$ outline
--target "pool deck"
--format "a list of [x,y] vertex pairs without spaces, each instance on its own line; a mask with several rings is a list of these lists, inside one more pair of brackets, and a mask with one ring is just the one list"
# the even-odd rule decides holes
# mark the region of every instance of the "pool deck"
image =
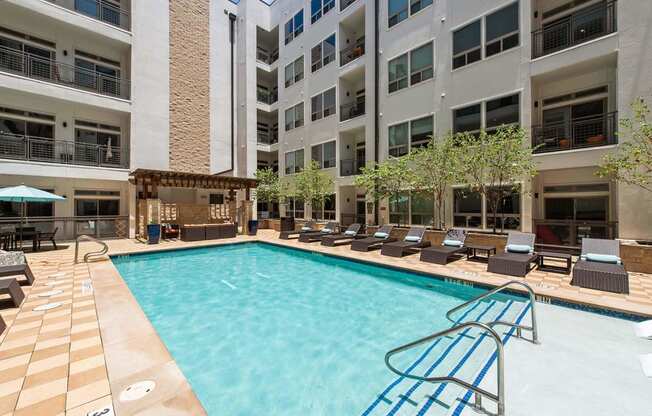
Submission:
[[[0,313],[9,327],[0,337],[0,415],[63,415],[86,416],[88,412],[112,403],[117,415],[201,415],[205,412],[189,385],[110,260],[74,264],[74,244],[56,251],[43,251],[26,255],[37,279],[33,286],[22,286],[27,298],[19,308],[12,308],[3,298]],[[253,241],[260,241],[425,273],[449,277],[456,280],[494,286],[515,279],[486,272],[486,264],[462,260],[443,266],[419,262],[418,255],[397,259],[380,255],[378,250],[367,253],[352,252],[348,246],[324,247],[316,243],[307,244],[292,240],[278,240],[278,233],[263,229],[256,237],[239,236],[233,239],[199,242],[166,241],[152,247],[133,240],[108,240],[109,254],[125,254]],[[621,295],[570,286],[570,276],[533,270],[524,280],[532,286],[540,300],[546,302],[553,299],[596,306],[639,315],[652,316],[652,275],[630,273],[630,295]],[[158,386],[142,399],[128,402],[119,400],[120,391],[132,383],[141,380],[154,380]],[[45,312],[32,311],[33,307],[50,302],[62,302],[60,307]],[[644,351],[640,339],[627,344],[627,350]],[[565,351],[561,359],[573,361],[578,351]],[[48,298],[38,295],[58,288],[64,292]],[[554,353],[544,337],[546,359],[558,359],[547,355]],[[82,243],[82,254],[95,248],[94,243]],[[622,336],[627,337],[627,331],[621,321],[615,320]],[[591,338],[594,349],[600,350],[599,338]],[[635,362],[630,360],[626,367],[635,373]],[[544,304],[544,310],[564,311]],[[541,326],[556,325],[544,318]],[[620,371],[617,365],[609,365],[614,372]],[[511,401],[512,406],[521,407],[519,401]],[[641,382],[643,386],[649,389],[650,383]],[[507,346],[509,351],[520,347]]]

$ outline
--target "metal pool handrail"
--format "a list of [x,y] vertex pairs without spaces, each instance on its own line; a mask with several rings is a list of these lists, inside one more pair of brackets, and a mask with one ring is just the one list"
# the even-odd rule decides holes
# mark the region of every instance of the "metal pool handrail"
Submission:
[[532,332],[532,342],[535,344],[539,344],[538,335],[538,327],[536,317],[536,296],[531,286],[524,282],[516,280],[512,280],[464,303],[449,310],[446,314],[446,318],[452,322],[456,322],[451,317],[452,314],[474,303],[489,297],[499,292],[503,291],[510,286],[516,285],[524,287],[528,292],[531,305],[531,310],[530,308],[532,326],[527,326],[504,321],[494,321],[488,324],[492,327],[496,325],[503,325],[515,328],[517,332],[516,336],[523,339],[521,332],[523,330]]
[[75,263],[78,263],[79,244],[81,240],[96,242],[102,246],[102,250],[93,252],[86,253],[84,256],[84,262],[88,262],[89,259],[95,257],[100,257],[107,253],[109,249],[106,243],[102,241],[88,235],[81,235],[76,238],[75,247],[75,257],[74,259]]
[[[385,364],[391,371],[400,376],[411,379],[433,383],[453,383],[474,392],[474,402],[473,407],[477,410],[485,413],[490,414],[487,410],[482,407],[482,395],[497,403],[497,416],[503,416],[505,412],[504,383],[504,348],[502,340],[496,331],[486,324],[478,322],[467,322],[404,345],[389,351],[385,356]],[[495,394],[460,379],[451,376],[427,377],[409,374],[397,369],[391,365],[390,360],[393,355],[432,341],[436,339],[461,330],[473,327],[478,328],[488,334],[494,341],[496,345],[497,363],[497,391]]]

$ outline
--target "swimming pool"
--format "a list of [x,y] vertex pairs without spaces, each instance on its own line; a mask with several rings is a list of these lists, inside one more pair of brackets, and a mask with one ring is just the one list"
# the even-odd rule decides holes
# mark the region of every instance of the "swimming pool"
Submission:
[[[114,258],[114,263],[210,415],[329,415],[416,414],[455,414],[459,406],[456,398],[465,394],[451,385],[424,384],[394,376],[384,365],[384,355],[389,349],[451,326],[444,316],[449,309],[485,291],[479,289],[401,271],[260,243],[248,243]],[[399,356],[398,365],[417,374],[446,373],[478,381],[492,362],[492,341],[471,330]],[[461,320],[518,320],[524,317],[527,307],[523,298],[501,296],[472,306],[457,317]]]

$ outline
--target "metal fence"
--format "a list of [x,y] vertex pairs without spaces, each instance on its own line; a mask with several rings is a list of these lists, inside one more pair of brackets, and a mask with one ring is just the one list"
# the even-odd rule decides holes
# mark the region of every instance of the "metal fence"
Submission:
[[44,138],[4,134],[0,134],[0,158],[9,159],[35,161],[71,165],[79,165],[124,168],[129,168],[128,151],[119,147],[102,145],[96,145]]
[[582,238],[592,238],[613,239],[617,237],[617,222],[595,221],[557,220],[538,220],[533,220],[535,227],[537,239],[537,243],[546,245],[580,247]]
[[277,49],[271,52],[259,47],[257,47],[257,54],[256,56],[258,61],[265,63],[269,65],[270,65],[277,61],[279,57],[279,50]]
[[340,106],[340,121],[345,121],[365,114],[365,101],[356,102],[347,104]]
[[345,159],[340,161],[340,176],[346,176],[359,175],[362,169],[365,165],[365,161],[363,160]]
[[74,4],[69,0],[47,0],[50,2],[59,6],[70,9],[100,21],[126,30],[130,30],[130,15],[128,10],[122,9],[113,3],[102,0],[74,0]]
[[[24,243],[33,238],[35,232],[53,232],[56,228],[55,241],[71,241],[82,235],[88,235],[98,238],[127,238],[129,229],[129,216],[108,216],[80,217],[74,216],[72,217],[27,217],[23,223],[23,239]],[[4,233],[11,232],[16,232],[16,238],[20,238],[20,229],[21,219],[16,217],[9,218],[0,218],[0,232]]]
[[570,120],[564,123],[557,123],[541,126],[532,126],[532,144],[535,153],[541,153],[582,148],[603,146],[617,143],[618,112],[613,112],[597,116],[591,116]]
[[0,46],[0,71],[14,73],[31,78],[68,86],[97,93],[103,95],[129,99],[130,91],[130,82],[126,80],[84,68],[60,62],[6,47]]
[[341,0],[340,3],[340,11],[342,11],[355,2],[357,0]]
[[259,129],[257,132],[257,142],[261,144],[270,145],[278,143],[278,129],[273,129],[263,130]]
[[270,105],[278,101],[278,92],[275,90],[269,90],[261,87],[257,87],[257,101],[266,104]]
[[538,58],[591,40],[617,31],[617,6],[616,1],[606,1],[583,9],[571,14],[555,23],[536,31],[532,32],[532,59]]
[[365,40],[363,36],[362,38],[358,39],[355,43],[340,51],[340,66],[343,66],[352,61],[365,54]]

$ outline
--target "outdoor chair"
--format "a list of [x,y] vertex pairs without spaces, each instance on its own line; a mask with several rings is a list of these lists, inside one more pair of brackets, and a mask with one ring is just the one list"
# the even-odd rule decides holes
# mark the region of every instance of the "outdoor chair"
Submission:
[[23,252],[8,252],[0,250],[0,277],[21,275],[25,276],[28,285],[32,285],[34,281],[34,276],[29,265],[26,261],[25,256]]
[[467,252],[467,247],[464,245],[467,235],[466,231],[461,229],[452,229],[447,232],[441,245],[442,246],[434,246],[425,248],[421,250],[420,259],[422,261],[436,264],[445,265],[452,259],[461,257],[461,255]]
[[393,228],[393,225],[384,225],[375,232],[373,236],[352,241],[351,246],[351,250],[363,252],[366,252],[371,250],[380,248],[383,243],[387,243],[396,241],[396,239],[390,237],[391,232]]
[[321,238],[321,245],[332,247],[341,244],[349,243],[355,239],[365,238],[368,236],[365,234],[361,234],[360,232],[362,225],[358,223],[354,223],[349,226],[345,231],[337,234],[331,235],[326,235]]
[[489,258],[488,263],[488,271],[494,273],[519,277],[524,277],[532,268],[538,259],[538,255],[534,252],[535,234],[518,232],[513,231],[508,234],[508,238],[504,253],[498,254]]
[[611,292],[629,294],[629,289],[628,274],[624,266],[620,257],[620,242],[615,240],[587,238],[583,238],[580,258],[575,265],[572,272],[572,276],[571,285],[587,288]]
[[318,231],[310,232],[303,233],[299,235],[299,242],[309,243],[311,242],[320,241],[324,236],[333,235],[337,233],[338,227],[338,222],[328,222],[322,229]]
[[386,243],[383,244],[381,250],[381,255],[384,255],[394,257],[402,257],[406,255],[416,253],[419,249],[430,246],[430,241],[424,240],[425,231],[426,231],[425,227],[411,227],[403,241],[398,241]]

